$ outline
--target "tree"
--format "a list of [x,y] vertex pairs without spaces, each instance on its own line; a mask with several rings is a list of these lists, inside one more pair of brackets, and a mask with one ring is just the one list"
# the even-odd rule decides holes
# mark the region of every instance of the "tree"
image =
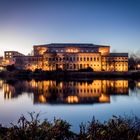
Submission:
[[137,65],[140,64],[140,52],[138,51],[139,52],[130,54],[129,63],[129,69],[132,70],[136,70],[137,69]]
[[7,65],[6,68],[8,71],[15,71],[16,69],[15,65]]

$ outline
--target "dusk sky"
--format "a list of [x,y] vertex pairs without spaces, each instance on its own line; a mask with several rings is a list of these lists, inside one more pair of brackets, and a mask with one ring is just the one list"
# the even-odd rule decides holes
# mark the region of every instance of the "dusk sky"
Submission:
[[32,51],[32,46],[37,44],[58,43],[72,42],[73,43],[89,43],[105,45],[110,45],[112,51],[116,50],[118,52],[131,52],[140,50],[140,0],[0,0],[0,55],[3,55],[3,52],[7,50],[13,50],[18,51],[22,53],[27,54]]

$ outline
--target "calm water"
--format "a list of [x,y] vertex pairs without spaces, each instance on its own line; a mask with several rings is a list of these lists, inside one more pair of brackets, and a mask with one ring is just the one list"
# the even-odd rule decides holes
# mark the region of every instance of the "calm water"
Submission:
[[72,128],[75,132],[79,130],[79,124],[82,122],[86,122],[92,119],[93,115],[94,116],[101,121],[107,120],[109,118],[113,115],[121,115],[128,114],[128,115],[132,113],[140,117],[140,81],[131,81],[120,79],[122,80],[96,80],[85,82],[78,82],[72,81],[68,82],[48,81],[34,81],[36,80],[28,81],[6,81],[0,80],[0,123],[1,123],[7,126],[12,122],[14,123],[17,122],[18,118],[23,114],[28,117],[27,112],[41,112],[40,119],[48,118],[48,120],[52,121],[54,117],[61,118],[68,121],[72,124]]

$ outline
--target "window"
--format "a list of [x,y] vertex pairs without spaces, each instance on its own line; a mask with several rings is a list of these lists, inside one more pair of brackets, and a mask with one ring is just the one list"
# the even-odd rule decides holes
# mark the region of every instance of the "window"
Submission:
[[79,57],[77,57],[77,61],[79,61]]
[[80,64],[80,69],[82,69],[82,64]]
[[99,61],[99,57],[97,57],[97,61]]
[[89,57],[87,57],[87,61],[89,61]]
[[73,61],[75,61],[75,57],[73,57]]
[[84,56],[84,61],[86,61],[86,58]]
[[96,61],[96,57],[94,57],[94,61]]
[[80,57],[80,61],[82,61],[82,57]]
[[92,57],[91,56],[90,61],[92,61]]

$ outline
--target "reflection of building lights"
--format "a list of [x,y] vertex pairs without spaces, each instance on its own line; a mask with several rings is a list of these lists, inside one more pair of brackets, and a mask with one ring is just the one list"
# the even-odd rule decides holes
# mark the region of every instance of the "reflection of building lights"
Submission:
[[58,66],[62,69],[63,68],[62,65]]
[[140,68],[140,64],[139,65],[138,63],[137,68]]
[[140,82],[137,82],[137,87],[140,87]]
[[79,101],[77,96],[68,96],[67,98],[67,102],[70,103],[78,103],[78,101]]
[[37,87],[37,82],[35,80],[31,80],[31,82],[30,82],[33,88]]
[[102,94],[101,95],[99,98],[99,102],[110,102],[110,100],[109,96]]
[[[77,82],[62,82],[58,83],[55,81],[38,81],[32,80],[23,84],[16,85],[16,87],[10,85],[2,82],[5,82],[0,80],[0,87],[2,86],[5,96],[6,99],[10,98],[14,98],[17,93],[18,95],[17,88],[18,90],[17,86],[25,86],[21,89],[24,89],[26,92],[31,91],[36,94],[35,95],[35,96],[38,102],[43,103],[49,102],[49,100],[52,95],[52,93],[58,93],[56,94],[59,99],[62,99],[63,102],[70,103],[70,104],[79,103],[83,101],[87,101],[86,102],[90,101],[90,99],[94,99],[94,98],[98,99],[98,101],[102,103],[106,102],[110,102],[110,94],[127,94],[128,92],[128,80],[95,80],[91,83],[89,84],[86,82],[81,82],[83,83]],[[137,87],[140,87],[140,82],[137,82]],[[66,92],[69,96],[66,97],[68,98],[65,98]],[[111,84],[112,82],[112,86]]]
[[46,103],[46,98],[42,95],[39,96],[39,101],[42,103]]

